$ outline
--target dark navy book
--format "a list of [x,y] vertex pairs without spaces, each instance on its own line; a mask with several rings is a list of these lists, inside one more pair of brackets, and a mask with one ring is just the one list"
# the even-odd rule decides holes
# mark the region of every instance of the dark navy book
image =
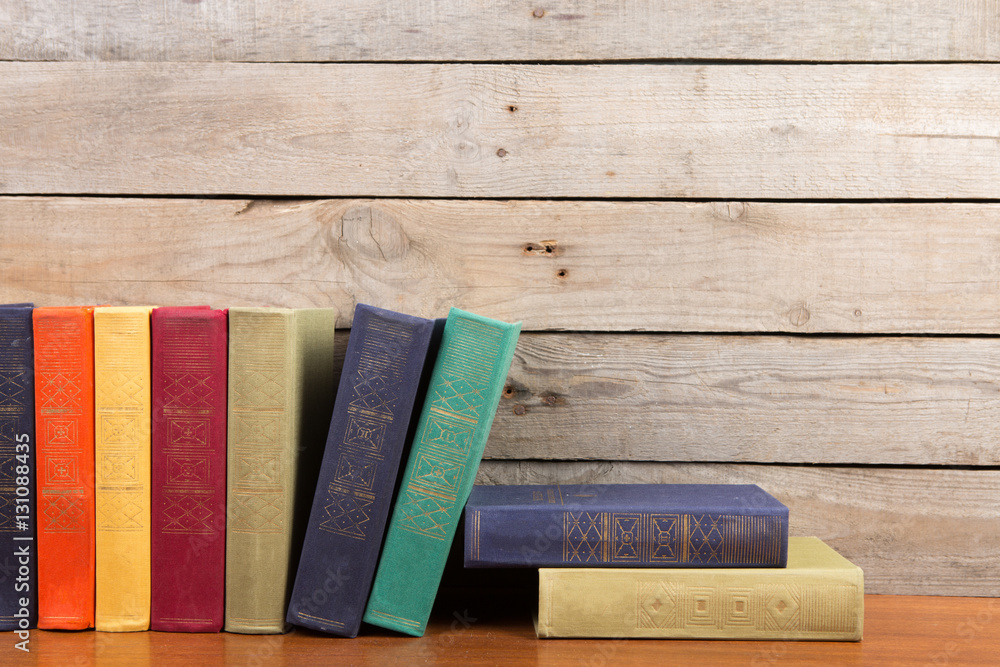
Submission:
[[0,551],[0,631],[19,631],[18,637],[26,641],[28,629],[37,627],[37,554],[35,538],[36,521],[35,470],[35,431],[32,304],[0,305]]
[[756,485],[715,485],[625,484],[621,485],[510,485],[474,487],[465,509],[465,567],[665,567],[669,568],[710,567],[786,567],[789,508]]
[[287,615],[288,623],[350,638],[357,635],[372,584],[403,450],[409,433],[419,386],[429,375],[428,357],[436,322],[359,304],[356,308],[316,490]]

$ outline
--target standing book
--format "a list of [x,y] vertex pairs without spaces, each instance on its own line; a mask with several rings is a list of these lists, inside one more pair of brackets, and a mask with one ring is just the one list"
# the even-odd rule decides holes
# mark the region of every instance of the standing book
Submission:
[[35,342],[36,414],[38,450],[39,527],[38,531],[39,627],[45,629],[76,630],[93,627],[94,618],[95,570],[94,428],[94,389],[93,308],[89,307],[35,308],[33,315]]
[[151,314],[152,356],[152,459],[151,630],[197,632],[217,632],[222,629],[225,570],[226,421],[228,339],[226,312],[203,307],[157,308]]
[[687,484],[624,484],[618,485],[510,485],[474,487],[465,511],[465,567],[785,567],[787,556],[788,508],[756,485]]
[[252,634],[271,634],[285,632],[287,607],[299,553],[332,412],[335,387],[334,348],[335,309],[230,308],[229,313],[230,340],[228,406],[228,448],[225,631]]
[[374,574],[399,465],[435,322],[361,304],[356,307],[330,429],[287,617],[290,623],[351,638],[357,635]]
[[677,569],[547,568],[539,569],[539,603],[536,629],[539,637],[612,638],[651,638],[856,641],[862,639],[864,608],[863,571],[815,537],[794,537],[789,540],[788,568]]
[[97,307],[94,312],[95,412],[96,587],[95,628],[102,631],[144,631],[150,627],[150,395],[151,389],[149,307]]
[[3,551],[0,561],[8,574],[0,588],[0,631],[19,631],[18,637],[26,641],[28,629],[35,627],[37,620],[37,551],[35,539],[35,429],[32,304],[11,304],[0,306],[0,547]]
[[365,622],[416,636],[423,635],[462,509],[469,497],[515,350],[521,323],[509,324],[452,308],[447,320],[412,447],[396,501],[364,618]]

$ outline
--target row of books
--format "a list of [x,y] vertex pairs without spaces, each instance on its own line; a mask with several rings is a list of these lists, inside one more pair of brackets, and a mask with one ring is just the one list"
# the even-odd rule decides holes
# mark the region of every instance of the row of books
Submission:
[[0,474],[0,545],[27,567],[19,582],[0,582],[0,628],[38,628],[282,633],[292,624],[352,638],[363,621],[416,636],[423,634],[463,508],[465,567],[539,567],[539,637],[655,637],[860,639],[863,619],[863,581],[861,571],[814,538],[788,538],[788,508],[754,485],[472,486],[516,344],[519,327],[453,309],[446,321],[431,321],[359,304],[355,312],[338,388],[334,386],[334,310],[252,308],[39,308],[18,304],[0,307]]
[[[42,308],[16,304],[0,307],[0,544],[7,566],[23,576],[0,582],[0,629],[73,629],[280,633],[293,623],[340,635],[355,636],[362,620],[413,635],[422,635],[463,506],[469,496],[521,327],[454,309],[440,322],[361,305],[356,310],[339,384],[335,388],[334,309],[88,307]],[[412,444],[402,476],[397,475],[407,442]]]

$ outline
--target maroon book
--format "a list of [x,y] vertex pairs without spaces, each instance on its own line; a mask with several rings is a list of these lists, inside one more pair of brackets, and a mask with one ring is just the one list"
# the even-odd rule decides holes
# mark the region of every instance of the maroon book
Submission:
[[151,314],[152,360],[152,434],[151,630],[182,632],[220,632],[224,619],[226,487],[227,312],[203,307],[157,308]]

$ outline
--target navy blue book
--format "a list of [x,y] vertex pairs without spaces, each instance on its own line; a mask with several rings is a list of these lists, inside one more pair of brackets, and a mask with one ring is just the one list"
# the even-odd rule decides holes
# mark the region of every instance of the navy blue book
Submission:
[[359,304],[356,308],[318,482],[287,615],[288,623],[351,638],[358,633],[374,576],[404,445],[407,440],[419,387],[429,374],[424,371],[436,322]]
[[786,567],[789,508],[755,485],[712,485],[626,484],[622,485],[510,485],[475,486],[465,509],[465,567],[721,567]]
[[35,540],[35,433],[32,304],[0,305],[0,548],[2,568],[0,575],[0,631],[17,630],[26,650],[27,630],[37,626],[37,587],[36,582],[37,554]]

